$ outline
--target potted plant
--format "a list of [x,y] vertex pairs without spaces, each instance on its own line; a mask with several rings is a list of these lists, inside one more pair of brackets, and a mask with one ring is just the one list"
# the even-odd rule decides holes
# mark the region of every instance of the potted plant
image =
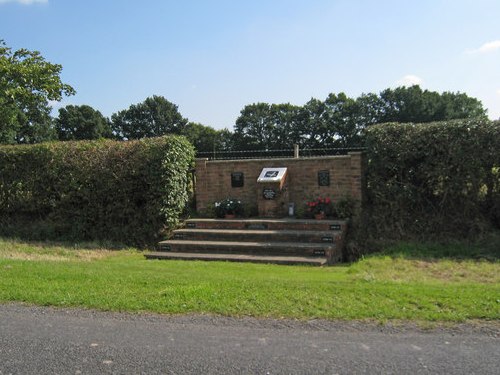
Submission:
[[223,200],[215,203],[215,211],[216,217],[221,218],[233,218],[239,216],[243,214],[243,205],[241,201],[237,199],[233,198],[227,198]]
[[332,213],[332,202],[331,198],[327,197],[319,197],[315,199],[307,202],[306,201],[307,210],[315,219],[319,220],[324,219]]

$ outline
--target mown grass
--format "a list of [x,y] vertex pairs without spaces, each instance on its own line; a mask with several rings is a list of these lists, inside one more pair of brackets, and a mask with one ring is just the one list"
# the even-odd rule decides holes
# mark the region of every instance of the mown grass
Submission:
[[416,253],[429,251],[429,245],[400,245],[390,248],[384,253],[367,257],[354,264],[323,268],[215,262],[147,261],[140,252],[133,250],[111,251],[95,246],[71,246],[4,240],[0,240],[0,301],[18,301],[44,305],[84,307],[115,311],[150,312],[173,314],[193,313],[282,318],[371,319],[382,321],[394,319],[428,321],[448,321],[457,322],[473,319],[496,320],[500,318],[500,262],[496,259],[457,259],[442,257],[417,257]]

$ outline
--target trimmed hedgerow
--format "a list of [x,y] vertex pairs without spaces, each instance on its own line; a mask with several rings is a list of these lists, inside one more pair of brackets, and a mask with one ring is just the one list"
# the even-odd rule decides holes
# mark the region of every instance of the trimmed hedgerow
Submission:
[[367,181],[368,185],[368,197],[367,214],[372,233],[384,238],[424,238],[430,236],[444,238],[457,237],[467,237],[500,225],[500,124],[484,120],[468,119],[422,124],[398,124],[392,123],[373,126],[367,130],[367,154],[369,162]]
[[163,231],[176,225],[188,199],[188,172],[194,158],[194,150],[184,137],[169,136],[126,142],[118,142],[106,140],[94,141],[49,143],[26,146],[0,146],[0,232],[5,235],[18,235],[30,238],[85,240],[106,240],[142,246],[154,243]]

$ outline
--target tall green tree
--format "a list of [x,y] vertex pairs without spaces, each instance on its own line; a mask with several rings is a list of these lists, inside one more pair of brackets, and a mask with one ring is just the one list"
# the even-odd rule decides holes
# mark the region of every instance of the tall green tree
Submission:
[[273,123],[271,119],[271,105],[267,103],[256,103],[247,105],[241,110],[240,115],[236,121],[234,129],[234,146],[236,150],[268,150],[273,148]]
[[391,122],[399,122],[403,123],[408,122],[422,123],[445,120],[469,118],[486,118],[486,111],[479,100],[468,96],[462,93],[445,92],[441,94],[437,92],[427,90],[423,90],[417,85],[409,87],[399,87],[395,89],[387,89],[381,92],[379,96],[379,117],[376,123]]
[[13,50],[0,39],[0,143],[34,143],[53,138],[55,134],[52,128],[49,101],[60,101],[64,95],[72,95],[76,92],[71,86],[62,82],[60,76],[62,69],[62,65],[47,62],[38,51],[30,51],[26,49]]
[[232,149],[231,140],[232,142],[232,134],[226,129],[219,130],[197,123],[189,122],[184,128],[180,134],[183,135],[193,144],[197,152],[213,152],[228,151]]
[[338,95],[330,94],[325,101],[326,113],[325,117],[326,127],[329,130],[328,137],[321,146],[326,147],[342,147],[340,148],[357,147],[360,145],[362,136],[361,133],[364,127],[360,120],[359,108],[355,99],[350,98],[344,93],[339,93]]
[[303,127],[301,126],[304,114],[300,107],[289,104],[279,104],[255,103],[244,107],[236,121],[234,136],[234,147],[238,150],[267,150],[290,149],[303,138]]
[[112,115],[112,129],[114,134],[117,138],[126,140],[160,136],[167,134],[180,134],[188,122],[178,111],[178,106],[170,102],[162,96],[147,97],[144,102],[132,105],[128,109],[120,111]]
[[319,99],[311,98],[302,108],[302,133],[303,135],[298,143],[301,147],[310,148],[316,148],[321,147],[328,138],[327,118],[326,107],[325,103]]
[[65,107],[59,109],[59,115],[55,122],[55,126],[59,140],[87,140],[103,138],[112,138],[112,133],[109,120],[102,115],[99,111],[87,105],[68,105]]
[[303,112],[300,106],[293,105],[289,103],[283,104],[275,104],[271,105],[270,115],[273,126],[271,142],[272,140],[272,148],[277,149],[292,149],[295,144],[300,144],[304,136],[303,119]]

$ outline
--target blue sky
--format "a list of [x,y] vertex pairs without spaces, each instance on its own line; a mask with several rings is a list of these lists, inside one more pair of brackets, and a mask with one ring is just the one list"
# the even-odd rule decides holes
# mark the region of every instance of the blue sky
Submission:
[[405,84],[418,83],[425,89],[466,93],[481,100],[492,119],[500,118],[500,0],[253,0],[249,1],[227,0],[120,0],[0,0],[0,36],[10,47],[37,50],[49,61],[63,65],[63,80],[77,89],[77,94],[54,105],[89,104],[107,116],[153,95],[161,95],[178,105],[182,115],[190,120],[218,128],[231,129],[243,106],[256,102],[304,104],[312,97],[323,99],[330,93],[344,92],[353,97],[370,92],[377,93],[386,88]]

